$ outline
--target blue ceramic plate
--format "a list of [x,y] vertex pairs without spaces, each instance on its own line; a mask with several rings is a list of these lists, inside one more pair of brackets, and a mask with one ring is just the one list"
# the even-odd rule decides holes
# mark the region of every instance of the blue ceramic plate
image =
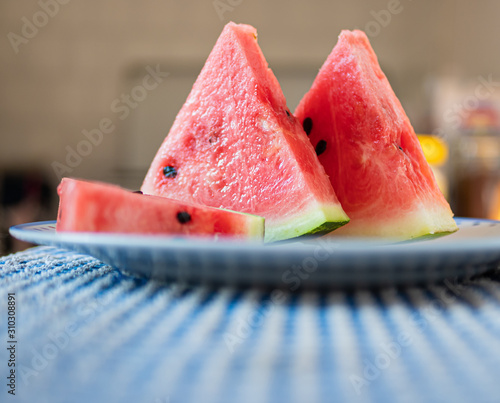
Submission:
[[295,290],[304,287],[317,287],[340,288],[364,286],[403,285],[440,282],[448,278],[467,277],[482,273],[497,266],[500,261],[500,222],[488,220],[457,218],[459,232],[434,239],[388,244],[372,239],[350,239],[342,238],[287,242],[275,244],[246,243],[227,240],[211,241],[200,239],[177,239],[161,236],[127,235],[87,233],[55,233],[55,221],[31,223],[11,227],[10,232],[16,238],[37,244],[54,246],[90,255],[124,272],[131,274],[166,280],[200,283],[214,283],[236,285],[262,285]]

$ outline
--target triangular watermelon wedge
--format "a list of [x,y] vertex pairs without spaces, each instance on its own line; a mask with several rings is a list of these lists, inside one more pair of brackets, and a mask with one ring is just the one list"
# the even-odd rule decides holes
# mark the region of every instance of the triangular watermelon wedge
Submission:
[[339,203],[328,178],[300,124],[288,110],[284,96],[257,43],[256,31],[252,26],[229,23],[225,27],[167,136],[152,163],[141,189],[145,193],[265,216],[265,241],[276,241],[311,234],[326,234],[349,221]]
[[365,34],[357,31],[342,31],[337,44],[320,70],[309,92],[304,96],[296,110],[295,115],[308,131],[310,140],[316,150],[343,207],[351,219],[350,223],[334,234],[341,235],[381,236],[399,239],[407,239],[433,234],[452,232],[457,230],[450,207],[440,191],[430,168],[425,159],[418,140],[408,118],[382,70]]
[[113,233],[159,235],[181,237],[185,236],[202,238],[251,240],[262,241],[264,232],[264,219],[258,216],[188,203],[162,197],[143,195],[106,183],[68,178],[63,178],[57,189],[60,199],[56,229],[59,232]]

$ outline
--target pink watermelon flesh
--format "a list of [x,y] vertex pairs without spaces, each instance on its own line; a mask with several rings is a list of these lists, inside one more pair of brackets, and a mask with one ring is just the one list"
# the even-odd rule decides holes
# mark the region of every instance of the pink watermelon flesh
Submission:
[[313,233],[327,233],[346,223],[348,219],[338,202],[329,180],[300,124],[288,110],[284,96],[257,43],[256,31],[252,26],[229,23],[224,29],[167,136],[152,163],[141,189],[145,194],[153,194],[206,205],[256,214],[266,218],[266,241],[275,241]]
[[383,236],[405,239],[431,234],[456,231],[457,227],[452,217],[453,213],[438,187],[431,170],[424,157],[418,140],[408,118],[382,70],[365,34],[360,31],[342,31],[337,44],[320,70],[309,92],[304,96],[294,114],[304,126],[324,168],[343,207],[351,219],[350,223],[335,234],[342,235]]
[[202,206],[165,198],[134,193],[116,186],[103,183],[86,181],[64,178],[57,189],[60,199],[58,218],[56,226],[56,231],[97,232],[130,233],[174,235],[185,235],[219,237],[232,237],[242,239],[263,239],[264,227],[264,219],[257,216]]

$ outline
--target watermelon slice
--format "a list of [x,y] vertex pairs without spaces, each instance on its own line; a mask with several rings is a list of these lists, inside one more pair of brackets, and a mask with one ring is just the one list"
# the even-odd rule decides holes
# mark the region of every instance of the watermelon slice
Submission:
[[284,96],[257,43],[256,31],[252,26],[229,23],[224,29],[167,136],[153,161],[142,186],[142,192],[207,205],[256,214],[266,218],[265,241],[276,241],[308,234],[321,234],[329,232],[346,223],[348,219],[337,199],[329,180],[300,124],[288,110]]
[[381,236],[402,239],[407,239],[432,234],[451,232],[457,230],[451,209],[439,189],[430,168],[425,159],[418,140],[408,118],[382,70],[365,34],[360,31],[342,31],[337,44],[320,70],[309,92],[304,96],[296,110],[295,114],[308,133],[311,141],[343,207],[351,219],[350,223],[339,231],[338,235]]
[[56,226],[56,231],[135,233],[173,235],[192,235],[216,237],[221,236],[229,236],[241,239],[263,239],[264,227],[264,219],[258,216],[191,204],[165,198],[145,195],[134,193],[116,186],[103,183],[86,181],[64,178],[57,189],[60,199],[58,218]]

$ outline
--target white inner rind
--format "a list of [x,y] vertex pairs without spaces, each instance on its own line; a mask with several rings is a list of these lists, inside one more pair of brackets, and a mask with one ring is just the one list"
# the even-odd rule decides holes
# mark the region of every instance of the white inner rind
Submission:
[[349,217],[345,213],[339,204],[324,204],[316,203],[309,206],[309,208],[302,214],[286,220],[266,220],[265,242],[273,242],[286,239],[293,238],[311,233],[317,228],[326,223],[337,223],[342,226],[349,221]]
[[264,237],[265,233],[265,221],[262,217],[254,215],[248,214],[247,227],[247,233],[250,239],[254,240],[258,240],[262,241]]
[[371,220],[358,220],[354,219],[348,224],[328,236],[352,236],[375,237],[382,237],[397,240],[405,240],[428,235],[451,232],[455,232],[458,228],[454,220],[450,209],[444,206],[434,205],[427,208],[417,208],[400,216],[388,218],[385,222],[381,222],[380,218]]

